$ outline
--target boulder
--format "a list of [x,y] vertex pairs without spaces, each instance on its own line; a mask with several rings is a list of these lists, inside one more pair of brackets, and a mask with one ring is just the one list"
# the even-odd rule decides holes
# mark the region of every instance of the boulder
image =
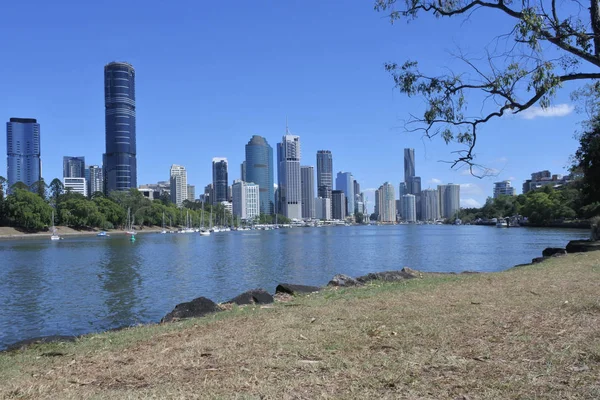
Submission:
[[542,255],[544,257],[558,256],[565,255],[567,254],[567,250],[563,248],[555,248],[551,247],[543,250]]
[[362,283],[355,279],[349,276],[342,274],[336,274],[331,280],[328,284],[328,286],[347,287],[360,286],[364,285]]
[[389,282],[415,278],[419,276],[419,272],[408,268],[404,268],[399,271],[388,271],[372,273],[356,278],[358,282],[364,283],[375,280],[385,281]]
[[76,340],[76,336],[54,335],[50,336],[47,336],[31,338],[14,343],[8,346],[4,351],[12,351],[24,349],[31,345],[48,343],[65,342],[73,342]]
[[276,287],[276,293],[286,293],[292,295],[302,294],[306,294],[316,292],[321,290],[321,287],[313,286],[301,285],[282,283]]
[[261,288],[253,289],[245,292],[226,302],[227,303],[231,303],[239,305],[260,304],[269,304],[274,302],[274,297],[265,290]]
[[533,259],[532,260],[531,264],[535,264],[540,263],[546,260],[548,258],[546,257],[537,257]]
[[600,250],[600,241],[578,240],[572,240],[567,244],[566,249],[567,253],[575,253],[593,251]]
[[201,317],[211,313],[217,312],[221,310],[216,303],[209,299],[204,297],[199,297],[189,302],[181,303],[175,306],[173,310],[161,319],[161,323],[166,322],[170,322],[181,319],[190,318]]

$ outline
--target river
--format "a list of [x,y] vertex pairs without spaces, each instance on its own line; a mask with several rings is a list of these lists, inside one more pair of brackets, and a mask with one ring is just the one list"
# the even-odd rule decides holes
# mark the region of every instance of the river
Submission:
[[325,285],[337,272],[356,277],[371,272],[408,267],[425,271],[460,272],[465,270],[486,272],[499,271],[540,256],[545,247],[564,247],[569,240],[587,238],[588,230],[578,230],[530,228],[500,229],[484,226],[398,225],[308,228],[218,233],[203,238],[198,234],[139,234],[135,243],[121,235],[110,237],[72,237],[53,242],[48,239],[0,240],[0,349],[13,342],[27,338],[48,335],[77,335],[142,323],[157,322],[178,303],[203,295],[221,303],[248,289],[261,287],[272,293],[279,282],[318,285]]

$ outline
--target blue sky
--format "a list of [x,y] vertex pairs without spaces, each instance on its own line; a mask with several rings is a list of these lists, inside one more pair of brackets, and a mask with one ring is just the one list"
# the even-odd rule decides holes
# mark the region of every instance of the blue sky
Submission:
[[[196,194],[211,180],[211,157],[228,157],[230,181],[239,178],[239,164],[244,160],[244,146],[253,134],[264,135],[273,147],[285,132],[286,116],[292,133],[301,136],[302,165],[316,165],[316,150],[329,148],[334,156],[334,170],[351,171],[364,188],[376,188],[387,180],[397,185],[403,177],[403,147],[415,147],[417,175],[422,177],[423,189],[441,182],[462,183],[461,198],[463,205],[481,204],[492,192],[493,181],[511,179],[519,192],[523,181],[533,172],[545,169],[562,174],[578,144],[573,137],[582,116],[573,112],[567,87],[555,98],[556,109],[527,118],[512,116],[492,121],[480,133],[476,161],[499,171],[496,177],[478,179],[453,170],[439,160],[450,160],[455,146],[446,146],[440,139],[426,140],[417,133],[405,133],[404,122],[410,113],[422,114],[422,100],[398,94],[383,66],[388,61],[418,60],[423,70],[433,74],[464,67],[450,56],[459,50],[474,56],[496,35],[510,28],[498,19],[483,24],[474,16],[469,21],[422,18],[414,22],[390,24],[383,15],[374,11],[372,0],[284,1],[246,1],[210,2],[182,0],[175,2],[109,0],[100,2],[24,0],[2,4],[3,22],[0,26],[0,47],[4,50],[0,78],[0,119],[8,121],[10,117],[37,118],[41,125],[43,174],[46,180],[61,176],[63,155],[85,156],[88,164],[100,164],[104,150],[103,66],[110,61],[128,61],[136,67],[138,185],[167,179],[171,163],[187,167],[189,183],[197,185]],[[6,140],[0,141],[0,152],[6,154]],[[1,164],[0,175],[6,176],[6,163]]]

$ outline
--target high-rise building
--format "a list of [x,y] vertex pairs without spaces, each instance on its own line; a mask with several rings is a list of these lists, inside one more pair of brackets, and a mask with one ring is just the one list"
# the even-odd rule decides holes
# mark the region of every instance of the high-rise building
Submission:
[[402,197],[403,212],[402,213],[404,216],[404,220],[408,222],[416,222],[416,205],[415,196],[411,194],[407,194]]
[[341,172],[341,171],[337,173],[336,182],[336,189],[344,192],[347,204],[346,209],[346,215],[354,215],[354,180],[352,174],[349,172]]
[[317,153],[317,193],[318,197],[325,198],[331,198],[331,192],[333,189],[333,176],[332,155],[331,151],[327,150],[318,150]]
[[260,203],[259,198],[260,196],[259,185],[252,183],[248,183],[241,180],[235,180],[232,186],[232,211],[233,215],[238,217],[243,220],[252,220],[260,215]]
[[186,169],[182,166],[173,164],[170,169],[170,192],[171,202],[175,204],[179,207],[182,206],[184,201],[188,199],[187,184],[187,173]]
[[63,156],[63,177],[80,178],[85,177],[85,157],[79,157]]
[[516,188],[512,187],[511,185],[511,181],[509,180],[499,182],[495,182],[494,185],[493,198],[497,198],[502,195],[513,196],[517,195],[516,194]]
[[341,190],[332,190],[332,197],[331,201],[332,207],[332,218],[335,220],[344,220],[346,216],[346,202],[345,193]]
[[7,124],[7,180],[9,191],[12,186],[18,182],[22,182],[29,187],[34,183],[41,179],[41,158],[40,126],[35,119],[21,118],[11,118]]
[[382,185],[381,185],[377,191],[378,193],[377,197],[378,203],[378,212],[379,221],[382,222],[392,223],[396,221],[396,211],[395,192],[394,187],[390,182],[386,182]]
[[451,183],[446,185],[438,185],[439,203],[441,217],[449,219],[453,219],[456,218],[456,214],[460,208],[460,185]]
[[135,71],[132,65],[124,62],[111,62],[104,67],[105,117],[105,139],[106,149],[103,159],[105,186],[105,194],[115,190],[122,191],[137,187],[136,135]]
[[214,192],[214,187],[212,183],[205,186],[203,199],[206,204],[213,204],[215,195]]
[[216,157],[212,159],[212,169],[213,181],[214,197],[215,198],[211,199],[213,205],[223,201],[228,201],[229,197],[228,192],[228,162],[226,158]]
[[415,160],[414,149],[410,148],[404,148],[404,182],[408,183],[411,177],[415,176]]
[[74,193],[78,193],[82,195],[87,197],[88,195],[87,187],[88,187],[85,177],[64,177],[63,180],[64,191],[70,191]]
[[407,189],[409,194],[413,194],[415,196],[416,208],[416,214],[417,220],[421,220],[421,178],[417,176],[413,176],[408,178],[407,185]]
[[95,165],[90,165],[86,170],[85,177],[87,182],[88,188],[88,193],[90,196],[97,192],[103,193],[104,189],[103,170],[101,166]]
[[195,195],[195,185],[192,185],[188,184],[187,187],[187,200],[191,202],[193,202],[196,200]]
[[314,176],[314,166],[301,166],[301,185],[302,207],[302,219],[315,219],[315,209]]
[[240,178],[242,181],[246,181],[246,161],[243,161],[240,166]]
[[400,182],[399,185],[399,194],[398,196],[399,202],[397,202],[397,212],[401,218],[404,218],[403,212],[403,208],[404,208],[402,204],[403,200],[403,196],[406,194],[409,194],[406,182]]
[[319,197],[315,199],[315,204],[316,218],[320,220],[331,220],[331,211],[332,207],[330,198],[323,198]]
[[246,181],[253,182],[258,184],[260,193],[260,213],[271,215],[275,212],[274,201],[274,180],[273,157],[273,150],[264,137],[256,135],[254,135],[245,147],[245,171]]
[[[357,195],[361,195],[360,185],[356,179],[354,179],[353,182],[353,192],[356,200],[357,196]],[[361,202],[362,200],[362,196],[360,200]],[[363,210],[359,211],[362,212],[362,211]],[[356,207],[355,208],[356,210]]]
[[282,137],[282,142],[277,144],[278,175],[279,207],[281,213],[289,219],[302,219],[301,194],[301,184],[300,161],[301,156],[299,136],[287,134]]
[[439,202],[439,197],[438,190],[432,189],[426,189],[421,192],[421,221],[434,221],[440,219]]

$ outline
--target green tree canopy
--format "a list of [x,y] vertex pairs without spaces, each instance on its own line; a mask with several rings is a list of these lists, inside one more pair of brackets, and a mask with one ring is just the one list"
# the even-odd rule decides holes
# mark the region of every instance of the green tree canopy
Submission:
[[37,194],[33,193],[26,189],[13,188],[11,195],[7,196],[5,203],[5,214],[8,221],[12,226],[20,227],[32,231],[38,231],[43,229],[51,224],[51,220],[52,208],[41,198]]

